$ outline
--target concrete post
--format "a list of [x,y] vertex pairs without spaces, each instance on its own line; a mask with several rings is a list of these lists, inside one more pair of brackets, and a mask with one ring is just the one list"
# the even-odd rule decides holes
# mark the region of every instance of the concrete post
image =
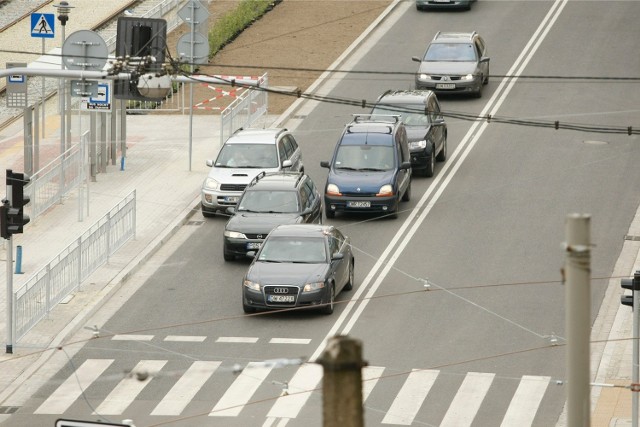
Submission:
[[567,376],[567,426],[590,426],[590,340],[591,324],[590,311],[591,301],[590,278],[590,215],[580,214],[569,214],[565,223],[566,249],[565,274],[566,278],[565,291],[565,300],[566,308],[565,323],[567,338],[566,368]]
[[324,371],[323,380],[323,427],[339,426],[344,427],[363,427],[362,376],[362,367],[367,365],[362,359],[362,345],[360,341],[344,336],[335,336],[329,340],[323,353],[316,362],[323,366]]

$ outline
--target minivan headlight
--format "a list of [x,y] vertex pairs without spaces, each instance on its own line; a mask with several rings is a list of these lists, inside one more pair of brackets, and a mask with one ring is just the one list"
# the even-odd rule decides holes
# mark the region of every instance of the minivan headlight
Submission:
[[375,195],[379,197],[383,197],[392,196],[393,194],[393,189],[392,185],[388,184],[386,184],[381,187],[378,193],[378,194]]
[[230,238],[243,239],[247,239],[246,235],[242,233],[234,231],[226,230],[224,232],[224,236]]
[[204,184],[205,189],[211,190],[215,190],[218,189],[219,183],[215,179],[207,177]]
[[419,79],[424,80],[430,80],[432,76],[422,73],[418,75]]
[[473,74],[468,74],[466,75],[461,77],[461,80],[473,80],[474,77]]
[[421,141],[417,141],[409,142],[409,148],[413,150],[418,149],[422,149],[426,148],[426,140],[419,140]]
[[326,193],[330,195],[334,195],[341,196],[340,190],[339,189],[337,185],[333,184],[328,184],[327,186]]

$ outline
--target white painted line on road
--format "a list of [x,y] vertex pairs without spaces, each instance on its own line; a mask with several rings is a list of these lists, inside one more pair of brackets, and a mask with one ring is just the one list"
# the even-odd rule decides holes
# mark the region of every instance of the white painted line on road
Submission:
[[63,414],[73,403],[112,363],[115,359],[87,359],[73,374],[53,392],[33,414]]
[[164,341],[171,342],[203,342],[208,337],[204,336],[179,336],[172,335],[165,337]]
[[479,408],[491,385],[495,376],[495,373],[485,373],[469,372],[462,383],[440,425],[440,427],[460,427],[471,426]]
[[153,339],[154,335],[134,335],[125,334],[121,335],[114,335],[111,340],[130,341],[150,341]]
[[502,422],[501,427],[518,426],[524,427],[532,425],[539,406],[549,384],[551,377],[545,376],[528,376],[524,375],[522,378],[507,410],[506,414]]
[[[111,392],[95,411],[93,415],[119,415],[123,413],[139,394],[162,368],[168,362],[165,360],[141,360],[132,371],[133,375],[123,378],[120,382]],[[141,379],[136,376],[136,373],[145,373],[147,378]]]
[[272,338],[269,342],[269,343],[274,344],[309,344],[311,341],[311,339],[306,339],[286,338]]
[[268,413],[267,417],[284,418],[296,418],[312,392],[318,385],[322,379],[323,369],[319,364],[311,363],[307,363],[300,367],[288,384],[288,389],[290,394],[278,398]]
[[218,343],[253,343],[257,342],[259,338],[257,337],[220,337],[215,341]]
[[267,367],[261,362],[250,362],[228,389],[209,414],[209,416],[238,416],[243,408],[249,401],[255,392],[273,368],[273,366]]
[[408,376],[406,380],[383,419],[381,424],[411,425],[416,415],[440,372],[436,370],[413,370]]
[[162,400],[149,415],[176,416],[181,414],[184,409],[220,365],[220,361],[195,361],[181,377]]
[[363,395],[362,399],[364,403],[369,396],[371,392],[377,383],[380,377],[385,369],[384,367],[371,366],[367,366],[362,369],[362,391]]

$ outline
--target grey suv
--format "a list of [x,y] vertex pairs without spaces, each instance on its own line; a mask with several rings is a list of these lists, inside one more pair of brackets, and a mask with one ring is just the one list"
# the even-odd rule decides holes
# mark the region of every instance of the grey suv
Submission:
[[447,127],[441,111],[439,102],[435,93],[428,90],[389,90],[382,94],[378,99],[371,113],[377,115],[400,115],[401,119],[405,125],[409,145],[412,170],[428,177],[434,176],[435,161],[445,161],[447,156]]
[[489,82],[489,65],[490,59],[487,55],[487,48],[484,40],[475,31],[470,33],[462,32],[438,32],[427,48],[422,57],[413,56],[412,60],[420,63],[415,79],[415,85],[417,89],[429,89],[441,93],[449,93],[454,92],[471,93],[481,98],[483,86]]
[[207,160],[206,164],[211,168],[202,186],[201,193],[201,206],[203,217],[212,216],[218,211],[225,211],[228,207],[236,205],[246,186],[262,171],[275,172],[287,169],[293,171],[304,171],[301,152],[297,142],[291,133],[287,129],[281,128],[259,129],[248,128],[238,130],[224,143],[215,161]]

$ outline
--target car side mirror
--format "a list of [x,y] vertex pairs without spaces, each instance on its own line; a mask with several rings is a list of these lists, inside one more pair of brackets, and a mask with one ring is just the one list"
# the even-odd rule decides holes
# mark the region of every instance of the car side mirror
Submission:
[[234,215],[236,211],[235,207],[233,206],[229,207],[227,207],[226,212],[226,213],[230,215]]
[[326,168],[330,168],[329,162],[327,161],[321,161],[320,164],[321,167]]
[[248,251],[246,254],[246,256],[249,258],[253,258],[251,259],[255,258],[256,252],[256,251]]
[[309,207],[309,208],[304,209],[300,214],[300,216],[304,216],[309,214],[312,213],[313,209]]
[[214,161],[209,159],[206,160],[206,165],[209,167],[213,167],[214,165]]
[[333,254],[331,258],[333,262],[333,260],[339,260],[344,259],[344,254],[339,252],[337,252]]
[[400,165],[400,169],[408,170],[411,169],[411,163],[409,162],[404,162]]
[[415,56],[414,55],[411,59],[413,60],[411,61],[418,62],[422,62],[422,61],[419,57]]
[[445,119],[443,118],[438,118],[432,121],[433,124],[439,124],[437,125],[443,124],[445,123]]
[[287,159],[282,162],[282,168],[288,168],[292,167],[292,163],[291,160]]
[[488,62],[490,61],[490,57],[482,57],[480,60],[480,62]]

